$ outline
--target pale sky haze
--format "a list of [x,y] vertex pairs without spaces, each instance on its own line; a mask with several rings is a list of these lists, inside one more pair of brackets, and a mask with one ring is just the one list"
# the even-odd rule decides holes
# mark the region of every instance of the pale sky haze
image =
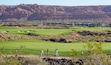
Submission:
[[69,6],[85,6],[92,5],[90,6],[95,5],[111,5],[111,0],[0,0],[0,5],[13,5],[26,4],[33,4],[46,5],[56,5]]

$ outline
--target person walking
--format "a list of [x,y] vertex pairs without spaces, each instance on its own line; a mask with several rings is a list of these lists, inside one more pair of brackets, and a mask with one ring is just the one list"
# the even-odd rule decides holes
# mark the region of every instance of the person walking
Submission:
[[81,56],[85,55],[84,54],[84,51],[81,51]]
[[18,50],[16,48],[15,53],[16,58],[18,55]]
[[43,48],[40,53],[41,58],[43,55],[44,57],[44,53]]
[[59,54],[58,53],[58,49],[56,49],[54,55],[56,58]]
[[49,49],[47,49],[47,57],[49,54]]

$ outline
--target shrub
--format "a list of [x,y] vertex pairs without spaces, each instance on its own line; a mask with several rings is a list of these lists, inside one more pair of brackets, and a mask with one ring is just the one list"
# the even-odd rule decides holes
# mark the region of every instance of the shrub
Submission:
[[80,57],[76,55],[76,58],[75,55],[76,54],[75,50],[72,50],[74,54],[74,59],[72,60],[74,64],[75,65],[76,65],[79,60],[78,61],[77,57],[82,60],[84,65],[111,65],[111,57],[104,53],[103,49],[102,48],[103,41],[102,43],[100,38],[96,38],[100,41],[98,43],[96,42],[93,43],[89,42],[84,42],[85,46],[83,47],[86,49],[87,55],[86,57],[82,57],[84,56]]
[[17,56],[19,57],[13,56],[2,56],[1,54],[0,59],[0,65],[48,65],[48,63],[47,63],[40,58],[39,57],[30,55],[30,56],[23,57]]
[[85,46],[87,49],[86,48],[87,52],[89,55],[88,57],[85,57],[84,65],[111,65],[111,58],[106,54],[102,52],[104,52],[102,48],[102,44],[103,44],[99,38],[98,41],[99,39],[99,43],[95,43],[97,42],[93,43],[88,42],[84,43],[87,45]]

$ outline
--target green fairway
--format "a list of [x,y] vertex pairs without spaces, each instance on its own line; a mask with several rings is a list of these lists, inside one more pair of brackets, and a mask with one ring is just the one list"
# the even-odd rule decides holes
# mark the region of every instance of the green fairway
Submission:
[[4,42],[0,42],[0,47],[2,48],[3,46],[5,50],[6,49],[8,53],[8,50],[19,49],[20,49],[21,44],[22,45],[26,47],[23,51],[23,53],[28,54],[40,54],[40,50],[43,50],[41,49],[45,50],[49,49],[50,53],[50,55],[54,55],[53,54],[56,48],[58,48],[60,53],[60,55],[65,55],[69,54],[72,55],[70,53],[72,52],[71,49],[75,49],[79,51],[80,50],[82,50],[82,44],[74,43],[66,43],[68,44],[64,43],[58,43],[50,42],[42,41],[36,40],[38,41],[32,40],[27,41],[29,40],[22,40],[18,41],[14,41]]
[[[22,50],[22,53],[25,54],[38,54],[36,55],[40,54],[40,50],[42,50],[42,48],[45,52],[46,55],[46,51],[48,48],[50,52],[49,53],[50,55],[54,55],[54,52],[57,47],[59,50],[59,55],[62,56],[70,56],[72,52],[71,49],[73,49],[79,52],[79,51],[84,50],[83,45],[84,47],[84,44],[79,42],[77,43],[59,43],[55,42],[57,43],[47,41],[33,40],[20,40],[18,41],[12,41],[4,42],[0,42],[0,48],[4,48],[5,49],[1,52],[7,53],[16,51],[14,50],[16,49],[20,49],[20,46],[25,46],[24,50]],[[103,49],[109,52],[106,53],[111,53],[109,50],[111,50],[111,46],[110,48],[111,44],[111,43],[104,43],[103,45]]]
[[102,31],[111,30],[111,28],[109,27],[99,28],[101,27],[71,27],[68,29],[42,29],[34,28],[26,27],[28,28],[24,27],[26,28],[21,27],[17,28],[19,27],[14,27],[4,26],[0,26],[0,32],[4,33],[4,31],[9,31],[6,33],[13,34],[25,34],[30,33],[28,32],[29,30],[31,34],[32,33],[33,33],[41,35],[57,35],[66,34],[73,31],[80,31],[84,30],[95,31]]
[[[66,34],[72,31],[71,29],[45,29],[31,28],[29,27],[25,28],[21,28],[23,27],[19,28],[15,27],[1,26],[0,28],[0,32],[8,31],[10,31],[6,33],[13,34],[25,34],[30,33],[28,32],[29,30],[31,34],[32,33],[33,33],[41,35],[55,35]],[[19,33],[19,31],[20,31],[20,32]]]

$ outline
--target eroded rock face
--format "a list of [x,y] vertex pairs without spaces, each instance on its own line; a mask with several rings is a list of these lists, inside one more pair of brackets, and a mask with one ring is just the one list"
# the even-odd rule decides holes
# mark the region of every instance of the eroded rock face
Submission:
[[51,20],[55,19],[53,20],[58,19],[72,19],[87,20],[93,20],[91,19],[98,20],[111,20],[111,6],[47,6],[43,5],[31,4],[20,4],[22,5],[10,6],[0,6],[0,20],[50,20],[51,18]]

